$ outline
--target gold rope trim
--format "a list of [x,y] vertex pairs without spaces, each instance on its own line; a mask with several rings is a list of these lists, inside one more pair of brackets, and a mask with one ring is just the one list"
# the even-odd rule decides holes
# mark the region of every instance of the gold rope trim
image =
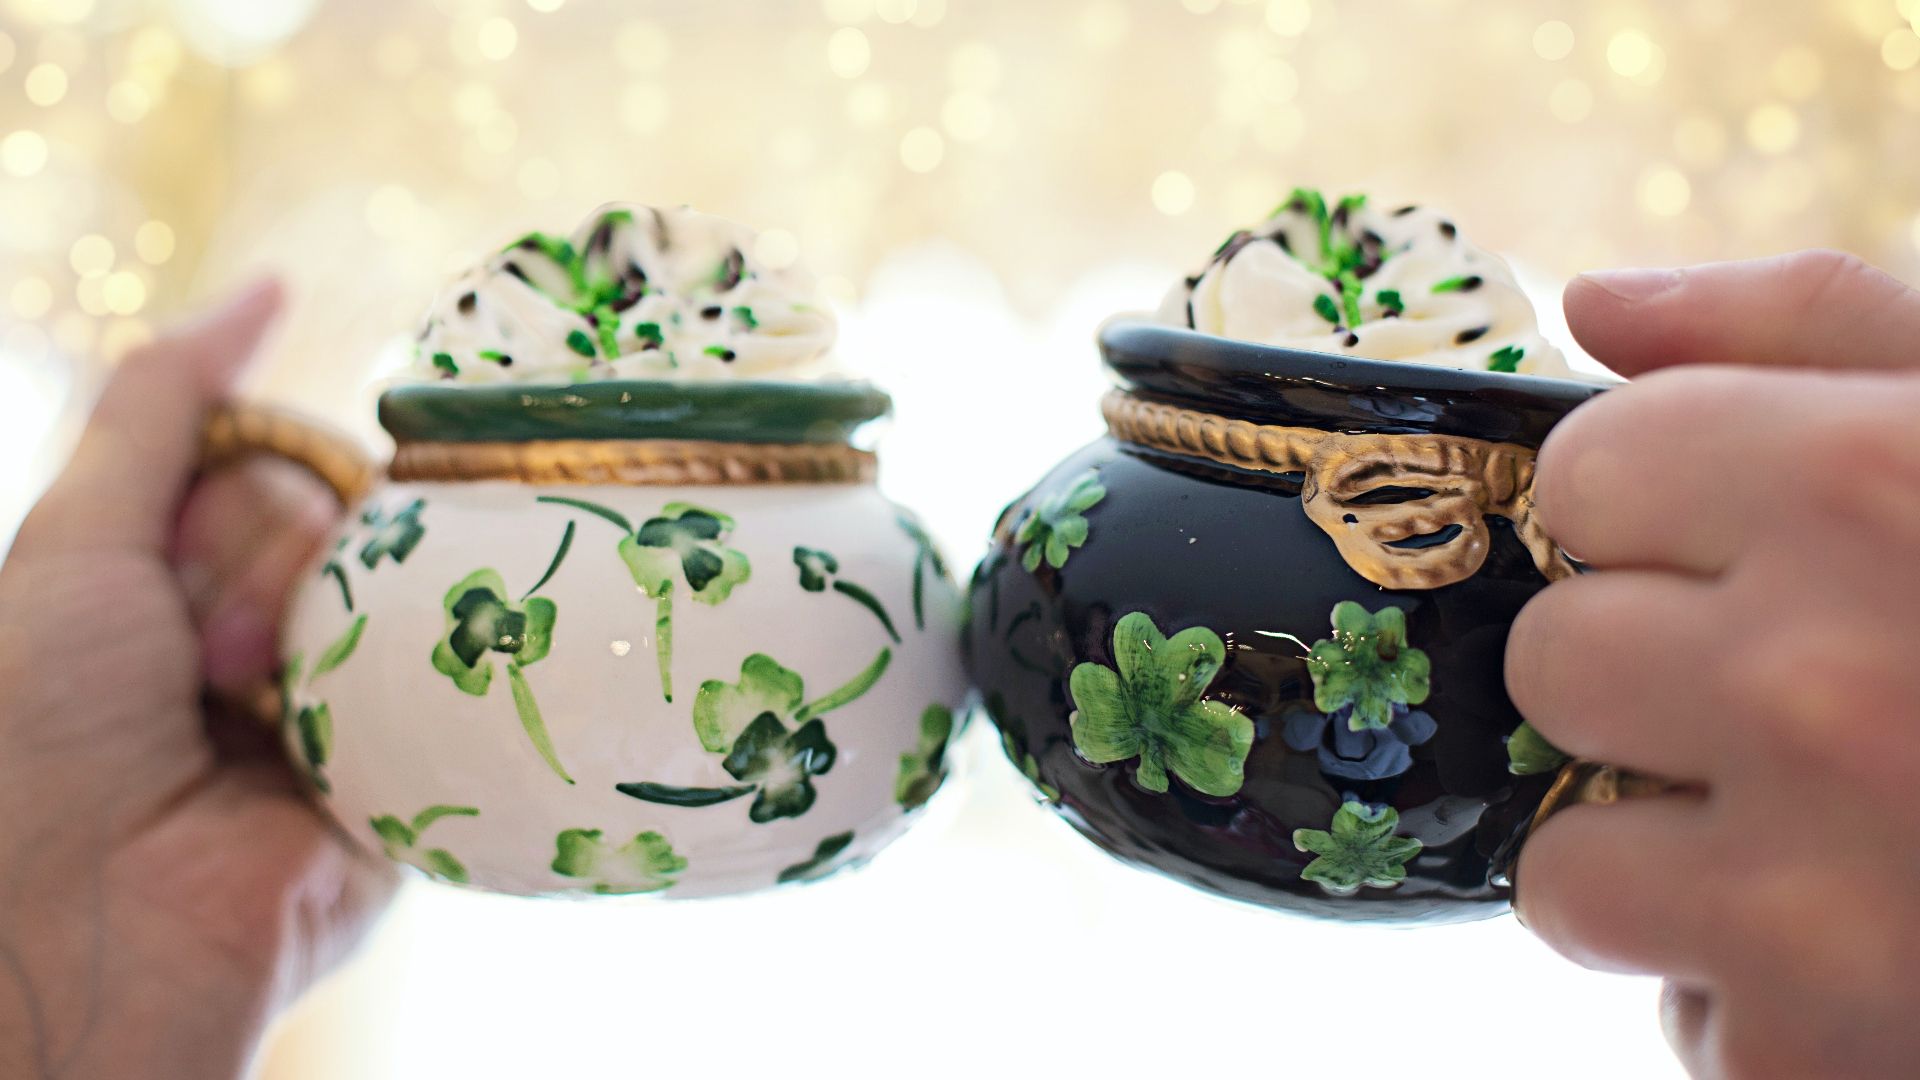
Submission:
[[388,472],[394,481],[449,481],[506,480],[529,484],[695,485],[866,482],[876,475],[875,455],[842,445],[732,443],[686,440],[554,440],[550,441],[455,443],[411,442],[399,444]]
[[373,488],[379,469],[355,439],[288,410],[257,404],[236,404],[215,409],[208,417],[202,433],[201,466],[206,469],[222,467],[253,455],[279,456],[302,466],[331,487],[343,506],[351,508]]
[[[1367,581],[1391,589],[1433,589],[1470,578],[1485,563],[1490,543],[1487,515],[1509,518],[1542,574],[1550,581],[1572,576],[1575,567],[1537,525],[1532,498],[1534,451],[1515,444],[1433,434],[1351,434],[1257,423],[1146,401],[1116,389],[1103,399],[1103,411],[1113,437],[1152,448],[1260,472],[1302,475],[1302,508],[1333,540],[1348,564]],[[1369,501],[1369,497],[1393,488],[1394,501]],[[1416,546],[1397,546],[1422,537],[1433,541]],[[1452,528],[1454,536],[1437,539]]]

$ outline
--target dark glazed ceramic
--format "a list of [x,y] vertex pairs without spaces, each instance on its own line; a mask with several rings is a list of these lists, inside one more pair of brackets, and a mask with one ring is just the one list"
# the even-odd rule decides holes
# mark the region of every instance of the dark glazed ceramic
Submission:
[[[1320,473],[1251,468],[1111,434],[1074,454],[1005,511],[972,585],[968,647],[972,676],[1012,758],[1076,829],[1117,857],[1232,898],[1309,915],[1356,921],[1437,922],[1477,919],[1505,911],[1510,893],[1498,869],[1554,777],[1511,772],[1506,739],[1522,724],[1502,685],[1503,652],[1513,616],[1546,582],[1539,557],[1508,518],[1488,514],[1484,561],[1462,579],[1429,588],[1384,588],[1363,577],[1302,503]],[[1598,388],[1571,382],[1367,361],[1255,346],[1142,323],[1113,323],[1100,334],[1102,354],[1124,390],[1108,406],[1171,406],[1219,418],[1345,436],[1441,436],[1503,444],[1531,477],[1531,454],[1554,423]],[[1445,476],[1382,486],[1360,502],[1387,503],[1446,489]],[[1389,547],[1455,543],[1458,525]],[[1359,636],[1335,631],[1336,607]]]

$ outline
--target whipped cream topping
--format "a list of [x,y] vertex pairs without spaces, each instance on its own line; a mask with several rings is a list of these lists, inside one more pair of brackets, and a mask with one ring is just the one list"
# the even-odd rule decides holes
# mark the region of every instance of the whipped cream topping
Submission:
[[773,268],[758,264],[752,255],[756,233],[742,224],[687,208],[664,209],[614,204],[598,209],[570,238],[531,233],[459,277],[435,299],[418,337],[414,376],[472,383],[577,381],[618,378],[710,379],[743,378],[806,378],[828,373],[826,358],[835,341],[836,323],[809,274],[797,267]]
[[1157,321],[1223,337],[1276,346],[1465,369],[1559,376],[1571,374],[1563,354],[1540,334],[1532,306],[1505,261],[1463,239],[1452,222],[1433,210],[1412,206],[1384,212],[1369,206],[1366,196],[1347,196],[1330,208],[1319,192],[1300,188],[1261,225],[1234,233],[1200,272],[1169,291],[1156,316]]

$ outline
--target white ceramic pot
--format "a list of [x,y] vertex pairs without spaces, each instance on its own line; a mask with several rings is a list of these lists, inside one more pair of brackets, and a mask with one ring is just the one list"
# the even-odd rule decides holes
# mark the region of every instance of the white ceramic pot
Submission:
[[[659,893],[672,898],[735,894],[818,877],[866,860],[899,834],[944,778],[944,753],[967,690],[958,652],[959,596],[918,524],[871,485],[871,458],[846,445],[861,421],[885,410],[885,398],[862,386],[823,399],[765,385],[715,393],[663,384],[596,384],[585,392],[411,388],[383,399],[383,420],[400,441],[393,481],[368,494],[297,599],[285,634],[284,733],[290,756],[350,835],[439,879],[518,895]],[[739,435],[741,424],[789,442],[718,442],[702,434]],[[646,409],[619,396],[618,385],[647,387]],[[496,479],[446,480],[447,473],[477,470]],[[554,482],[558,473],[626,482]]]

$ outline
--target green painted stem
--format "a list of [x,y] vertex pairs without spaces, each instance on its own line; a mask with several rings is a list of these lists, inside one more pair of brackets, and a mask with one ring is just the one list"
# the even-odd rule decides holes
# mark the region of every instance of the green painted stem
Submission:
[[917,629],[924,631],[925,625],[923,603],[923,585],[924,571],[928,560],[926,552],[922,550],[916,554],[912,584],[912,605]]
[[666,582],[663,587],[657,602],[656,615],[656,653],[664,700],[670,704],[673,698],[671,669],[672,649],[672,582]]
[[553,558],[545,572],[538,580],[522,597],[522,601],[533,595],[549,582],[560,567],[570,550],[576,530],[575,522],[568,520],[561,541]]
[[511,692],[524,729],[534,747],[555,773],[570,785],[575,783],[558,759],[549,735],[530,688],[518,664],[508,662],[507,667]]
[[802,723],[853,702],[870,690],[885,672],[891,660],[891,650],[883,647],[874,661],[864,670],[846,684],[823,697],[800,708],[795,715],[796,723]]
[[834,590],[847,596],[859,603],[877,617],[895,644],[900,644],[902,640],[884,607],[877,597],[859,585],[842,580],[836,580],[833,586]]
[[330,561],[323,568],[323,573],[332,577],[336,580],[346,609],[350,614],[354,611],[354,602],[352,592],[343,568],[337,561]]
[[629,535],[633,534],[635,530],[629,519],[613,509],[588,501],[559,496],[537,496],[536,502],[572,507],[593,514],[613,524]]
[[758,791],[757,785],[710,788],[678,787],[651,782],[616,783],[616,791],[640,800],[667,805],[696,808],[718,805]]

